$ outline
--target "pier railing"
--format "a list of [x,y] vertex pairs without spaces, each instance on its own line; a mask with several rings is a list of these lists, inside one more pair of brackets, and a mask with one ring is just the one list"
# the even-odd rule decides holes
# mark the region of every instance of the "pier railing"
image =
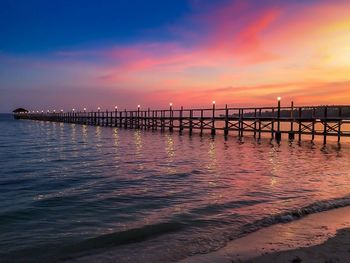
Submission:
[[136,110],[125,110],[121,111],[117,109],[110,111],[77,111],[73,110],[69,112],[33,112],[16,114],[15,118],[24,119],[71,123],[136,129],[159,130],[163,131],[168,130],[171,132],[176,130],[181,133],[186,130],[191,134],[196,130],[201,134],[208,130],[212,136],[216,135],[217,131],[222,131],[225,137],[232,133],[236,133],[241,138],[246,134],[250,134],[259,139],[261,138],[262,134],[270,134],[271,138],[280,141],[283,134],[286,134],[290,141],[296,139],[301,142],[303,135],[308,135],[313,141],[316,136],[322,136],[324,145],[327,141],[327,137],[332,136],[336,136],[339,143],[342,137],[350,137],[350,105],[314,106],[297,106],[281,107],[279,102],[277,107],[241,108],[235,108],[229,107],[219,108],[213,103],[212,108],[197,108],[189,109],[183,108],[175,109],[171,106],[167,109],[161,110],[141,109],[140,107]]

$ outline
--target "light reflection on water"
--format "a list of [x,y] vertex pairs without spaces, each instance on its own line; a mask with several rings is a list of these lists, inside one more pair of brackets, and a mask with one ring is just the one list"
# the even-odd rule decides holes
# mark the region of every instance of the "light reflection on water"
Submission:
[[[268,216],[308,205],[317,201],[346,196],[350,191],[350,146],[344,143],[340,148],[334,143],[324,148],[319,144],[304,143],[300,146],[284,141],[279,145],[266,139],[259,143],[249,137],[240,142],[234,136],[225,141],[222,135],[215,138],[195,134],[191,137],[185,134],[156,132],[58,123],[7,120],[1,122],[0,141],[1,192],[0,201],[0,253],[13,253],[17,255],[27,255],[23,249],[30,248],[34,262],[45,247],[51,257],[60,254],[54,249],[71,244],[78,244],[95,237],[102,238],[93,245],[108,243],[103,235],[112,234],[114,245],[106,245],[107,253],[118,257],[119,261],[166,262],[185,257],[193,253],[209,251],[224,245],[227,240],[238,236],[248,224]],[[126,234],[132,241],[124,242]]]

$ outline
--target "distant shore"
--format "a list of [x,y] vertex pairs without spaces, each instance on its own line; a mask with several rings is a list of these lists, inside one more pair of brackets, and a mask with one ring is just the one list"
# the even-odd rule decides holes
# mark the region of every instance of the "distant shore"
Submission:
[[349,262],[350,256],[350,207],[345,207],[309,215],[302,219],[287,223],[274,225],[263,229],[231,242],[223,248],[217,251],[207,254],[198,255],[179,261],[182,263],[210,263],[215,262],[226,263],[250,262],[254,263],[281,262],[291,262],[295,263],[306,262]]

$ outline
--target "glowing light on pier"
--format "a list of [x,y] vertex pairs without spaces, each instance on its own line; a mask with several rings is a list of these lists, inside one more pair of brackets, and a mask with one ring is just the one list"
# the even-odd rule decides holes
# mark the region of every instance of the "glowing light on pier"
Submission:
[[63,112],[63,109],[61,109],[61,112]]
[[83,109],[85,113],[87,109],[85,107],[84,109]]
[[96,109],[99,111],[102,109],[99,107]]
[[281,101],[281,97],[277,97],[277,100],[280,101]]
[[118,108],[118,106],[115,106],[115,110],[119,109]]
[[75,109],[73,107],[72,111],[75,112]]
[[212,104],[216,104],[216,101],[214,100],[213,99]]
[[140,105],[137,105],[138,108],[140,108]]
[[171,102],[168,104],[171,106],[173,106],[173,103]]

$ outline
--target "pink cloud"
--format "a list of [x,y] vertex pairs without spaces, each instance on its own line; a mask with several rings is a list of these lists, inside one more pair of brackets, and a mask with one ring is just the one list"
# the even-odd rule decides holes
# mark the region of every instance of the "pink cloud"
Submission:
[[[115,60],[116,65],[108,74],[104,75],[104,80],[117,81],[127,80],[130,78],[147,71],[156,71],[172,73],[181,72],[194,67],[206,67],[218,68],[226,65],[231,66],[234,61],[238,61],[240,65],[260,63],[279,59],[279,56],[265,49],[260,38],[264,31],[278,18],[280,11],[274,8],[255,11],[254,15],[250,15],[248,21],[242,21],[239,19],[234,19],[235,15],[242,11],[247,12],[246,8],[246,4],[242,5],[233,4],[228,7],[226,6],[218,8],[211,14],[195,15],[193,19],[198,24],[209,28],[204,36],[197,34],[197,40],[189,46],[184,43],[174,42],[168,42],[138,43],[131,45],[118,47],[105,51],[105,56],[111,60]],[[215,21],[214,25],[210,25],[211,21]]]

